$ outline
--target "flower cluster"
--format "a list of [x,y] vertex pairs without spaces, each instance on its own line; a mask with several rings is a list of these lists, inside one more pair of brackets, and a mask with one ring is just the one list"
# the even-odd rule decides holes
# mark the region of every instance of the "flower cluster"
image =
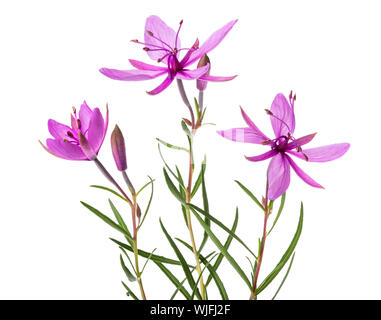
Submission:
[[[217,131],[219,135],[232,141],[255,144],[266,146],[269,150],[259,155],[245,157],[248,161],[255,162],[271,159],[266,173],[266,189],[261,201],[247,188],[237,181],[240,187],[253,199],[264,215],[263,233],[259,241],[256,255],[236,234],[238,219],[238,208],[232,228],[226,227],[224,223],[211,214],[206,190],[205,177],[206,162],[202,163],[198,177],[194,180],[194,137],[203,123],[205,113],[204,102],[204,93],[208,82],[219,82],[232,80],[237,76],[214,76],[210,74],[211,62],[208,53],[217,47],[238,21],[232,20],[216,31],[200,46],[197,37],[191,46],[182,47],[179,35],[184,21],[180,21],[177,31],[171,28],[157,16],[149,16],[146,21],[144,32],[144,41],[132,40],[136,44],[142,45],[149,58],[156,61],[158,65],[149,64],[141,61],[130,59],[130,64],[136,69],[124,70],[101,68],[99,72],[111,79],[127,81],[137,81],[153,79],[161,76],[165,79],[154,89],[147,93],[157,95],[164,90],[176,79],[180,95],[190,114],[190,120],[182,117],[181,126],[186,136],[187,146],[176,146],[158,138],[160,154],[165,164],[163,168],[165,181],[170,191],[180,203],[186,226],[185,230],[189,233],[189,243],[183,240],[176,239],[193,253],[194,260],[188,263],[160,219],[160,227],[175,253],[177,260],[154,254],[155,249],[150,252],[138,248],[138,235],[149,209],[153,194],[153,178],[140,189],[135,189],[127,173],[127,161],[125,139],[119,126],[115,125],[111,138],[112,156],[118,171],[122,176],[127,188],[122,187],[101,162],[98,155],[106,136],[109,119],[107,104],[104,116],[98,108],[90,108],[84,100],[78,112],[74,106],[69,126],[52,119],[48,120],[48,129],[52,137],[47,139],[45,144],[40,142],[44,149],[55,156],[67,160],[92,161],[113,187],[92,186],[107,191],[123,199],[131,208],[131,227],[127,224],[110,199],[109,203],[116,221],[84,202],[80,202],[89,210],[123,235],[126,243],[112,239],[121,249],[120,261],[123,271],[130,282],[137,281],[142,299],[146,299],[142,276],[146,265],[151,259],[176,287],[172,299],[179,292],[187,299],[208,299],[208,285],[213,280],[223,300],[228,299],[228,294],[217,271],[219,265],[225,257],[251,291],[250,299],[255,299],[264,290],[291,258],[290,269],[294,258],[293,254],[302,230],[303,220],[303,204],[301,204],[298,226],[290,245],[274,269],[260,285],[258,281],[262,263],[266,240],[276,223],[284,207],[285,195],[290,183],[291,168],[304,182],[313,187],[324,188],[300,168],[292,157],[298,158],[307,162],[324,162],[334,160],[344,155],[351,146],[347,143],[339,143],[313,148],[304,147],[315,138],[316,132],[295,139],[295,112],[294,108],[296,97],[291,91],[288,100],[281,92],[275,96],[270,108],[265,110],[269,117],[275,138],[270,138],[261,131],[241,107],[241,114],[247,126]],[[165,161],[160,150],[161,144],[171,149],[185,151],[188,159],[188,172],[184,175],[179,169],[179,165],[172,169]],[[252,269],[248,277],[242,268],[229,252],[229,246],[234,237],[251,255],[249,259]],[[194,98],[194,107],[189,101],[182,80],[194,80],[199,94],[198,99]],[[143,215],[138,202],[138,195],[151,184],[151,195]],[[228,233],[228,239],[224,245],[210,227],[212,222]],[[181,266],[186,279],[181,283],[165,265]],[[202,240],[199,244],[193,231],[192,218],[195,218],[204,231]],[[266,228],[275,203],[282,196],[277,215],[270,230]],[[219,255],[213,251],[207,254],[203,251],[209,238],[220,251]],[[202,208],[194,203],[194,195],[201,190]],[[128,296],[138,300],[137,295],[123,282]],[[139,257],[146,258],[145,265],[141,268]],[[124,256],[128,258],[130,266],[125,265]],[[210,274],[207,278],[204,273],[206,268]],[[193,271],[197,272],[197,278],[193,278]],[[210,262],[217,256],[215,264]],[[191,68],[197,61],[197,68]],[[185,287],[186,280],[190,288]],[[132,260],[128,254],[133,254]]]

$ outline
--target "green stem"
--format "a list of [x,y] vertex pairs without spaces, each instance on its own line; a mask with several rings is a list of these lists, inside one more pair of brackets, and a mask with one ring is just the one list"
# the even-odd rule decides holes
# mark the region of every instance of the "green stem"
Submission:
[[[199,261],[199,257],[195,241],[194,236],[191,219],[190,210],[188,206],[186,210],[187,223],[191,241],[193,251],[196,262],[196,269],[199,275],[200,281],[199,279],[202,300],[206,300],[206,292],[202,275],[202,271],[201,266]],[[189,175],[188,184],[186,192],[186,202],[190,204],[191,198],[191,189],[193,172],[193,168],[191,150],[189,153]],[[191,141],[190,144],[192,143]]]
[[264,205],[264,220],[263,233],[261,242],[260,247],[259,254],[257,258],[257,265],[253,279],[253,286],[251,294],[249,300],[253,300],[256,296],[255,292],[257,288],[257,283],[260,270],[262,263],[265,246],[265,244],[267,236],[267,230],[266,232],[268,218],[270,214],[270,212],[268,204],[268,181],[267,179],[266,186],[266,193],[263,205]]
[[135,260],[135,266],[137,278],[141,294],[143,300],[146,300],[145,292],[144,290],[139,267],[138,253],[137,238],[137,233],[138,231],[136,225],[136,220],[137,206],[136,197],[137,196],[133,195],[133,199],[134,203],[132,215],[133,219],[133,249]]

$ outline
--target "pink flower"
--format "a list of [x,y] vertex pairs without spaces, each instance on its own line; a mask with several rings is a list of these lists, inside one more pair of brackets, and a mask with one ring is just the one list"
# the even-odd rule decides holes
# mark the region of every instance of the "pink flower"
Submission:
[[274,200],[283,194],[287,189],[290,183],[290,167],[294,170],[297,175],[305,182],[313,187],[324,188],[306,174],[292,159],[290,155],[294,156],[309,162],[323,162],[335,160],[345,154],[351,145],[347,143],[340,143],[309,149],[301,148],[313,139],[316,133],[312,134],[296,139],[294,138],[295,122],[294,108],[295,94],[293,98],[291,91],[288,102],[283,94],[277,94],[269,110],[265,110],[270,116],[271,123],[276,139],[271,139],[261,132],[253,122],[241,108],[242,115],[248,127],[217,131],[220,135],[233,141],[266,145],[270,146],[271,150],[263,154],[257,156],[245,157],[250,161],[256,162],[272,158],[270,162],[267,175],[269,184],[268,191],[268,199]]
[[71,117],[71,127],[60,123],[52,119],[48,119],[48,129],[53,138],[46,139],[46,146],[40,142],[46,151],[60,158],[71,160],[95,160],[104,140],[107,131],[108,123],[108,108],[106,105],[106,119],[105,121],[99,109],[99,108],[90,109],[86,103],[86,101],[84,101],[80,108],[78,116],[74,107]]
[[[187,68],[213,49],[221,42],[237,21],[233,20],[212,34],[200,48],[199,41],[195,41],[192,47],[188,48],[181,48],[179,34],[182,24],[181,20],[177,33],[157,16],[149,16],[146,21],[144,39],[144,43],[137,40],[132,40],[133,42],[144,45],[143,50],[145,50],[150,58],[160,63],[165,64],[165,67],[147,64],[140,61],[130,59],[129,61],[135,69],[131,70],[121,70],[101,68],[100,72],[111,79],[129,81],[136,81],[147,80],[166,75],[164,80],[159,86],[148,93],[153,95],[161,92],[169,86],[175,78],[182,80],[187,80],[200,79],[210,81],[226,81],[234,79],[236,76],[223,77],[212,76],[208,74],[209,64],[203,66],[192,70]],[[180,54],[185,50],[185,54],[180,60]]]

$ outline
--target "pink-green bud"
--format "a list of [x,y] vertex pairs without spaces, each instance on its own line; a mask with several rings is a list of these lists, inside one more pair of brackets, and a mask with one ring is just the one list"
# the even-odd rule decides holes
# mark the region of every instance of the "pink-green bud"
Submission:
[[119,125],[115,125],[115,127],[111,135],[111,143],[112,153],[117,167],[119,171],[125,171],[127,168],[127,161],[126,156],[125,143],[124,138],[121,131],[118,126]]
[[[207,72],[206,71],[206,75],[209,75],[210,73],[210,60],[209,58],[205,53],[200,59],[198,63],[197,68],[203,67],[209,64],[209,68]],[[205,90],[207,85],[207,81],[198,79],[196,82],[197,89],[201,91],[203,91]]]

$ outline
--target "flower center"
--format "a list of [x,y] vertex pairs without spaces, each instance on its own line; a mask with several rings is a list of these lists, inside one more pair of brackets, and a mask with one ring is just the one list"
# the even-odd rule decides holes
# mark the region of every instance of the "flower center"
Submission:
[[289,137],[285,136],[281,136],[273,140],[272,141],[271,148],[279,152],[284,152],[286,151],[289,139]]

